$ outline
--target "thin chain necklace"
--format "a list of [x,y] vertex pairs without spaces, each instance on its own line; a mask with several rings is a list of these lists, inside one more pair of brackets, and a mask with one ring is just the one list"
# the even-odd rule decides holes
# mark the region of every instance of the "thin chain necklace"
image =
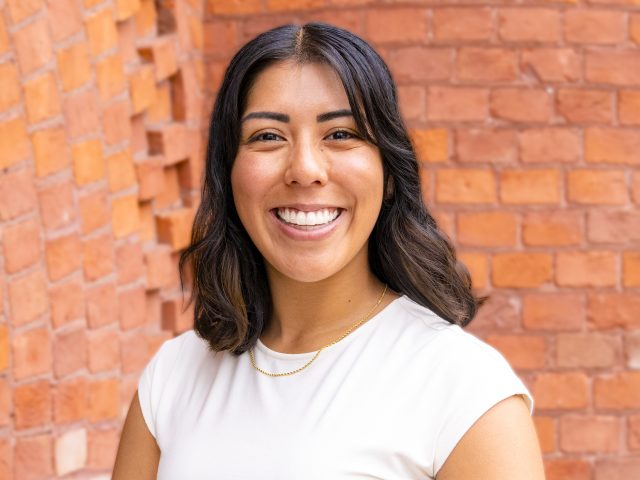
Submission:
[[369,310],[365,316],[347,330],[341,337],[319,349],[311,359],[306,364],[299,368],[288,372],[275,373],[273,372],[268,372],[258,367],[256,364],[253,352],[253,348],[249,350],[249,357],[251,364],[258,372],[271,377],[277,377],[293,375],[307,368],[319,355],[323,350],[337,343],[342,340],[368,319],[379,305],[384,297],[386,293],[388,286],[385,284],[384,290],[373,307]]

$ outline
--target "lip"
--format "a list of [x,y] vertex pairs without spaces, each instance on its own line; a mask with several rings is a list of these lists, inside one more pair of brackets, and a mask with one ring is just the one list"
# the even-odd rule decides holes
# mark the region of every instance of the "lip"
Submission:
[[[307,209],[304,210],[293,205],[288,205],[275,208],[269,211],[269,216],[279,231],[287,237],[293,240],[300,241],[317,241],[326,239],[335,231],[344,220],[346,209],[334,206],[316,205],[304,205]],[[327,208],[336,208],[340,210],[338,217],[328,224],[324,225],[308,230],[301,230],[285,223],[277,215],[278,208],[294,208],[304,212]]]
[[301,204],[297,203],[295,204],[291,204],[279,205],[270,210],[274,211],[278,209],[282,209],[286,208],[293,209],[304,212],[308,212],[320,210],[325,209],[340,209],[342,208],[335,205],[327,204]]

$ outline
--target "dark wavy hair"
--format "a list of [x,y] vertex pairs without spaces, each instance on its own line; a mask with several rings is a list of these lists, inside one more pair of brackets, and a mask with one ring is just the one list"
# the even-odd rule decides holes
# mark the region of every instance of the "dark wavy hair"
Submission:
[[484,299],[473,296],[470,276],[465,266],[457,260],[454,248],[440,229],[422,201],[417,158],[399,111],[396,88],[388,67],[372,47],[362,39],[347,31],[325,23],[308,23],[302,26],[286,25],[262,33],[242,47],[229,63],[211,117],[201,202],[195,217],[190,245],[182,252],[179,264],[181,284],[184,289],[185,266],[189,265],[192,288],[190,303],[194,300],[194,329],[199,336],[207,340],[213,351],[227,350],[240,355],[254,345],[271,316],[272,302],[263,259],[241,223],[234,205],[230,181],[231,169],[239,147],[241,120],[249,90],[259,73],[274,63],[289,60],[301,63],[320,62],[333,68],[341,79],[358,129],[365,139],[378,147],[381,154],[387,191],[377,220],[368,242],[368,260],[373,273],[392,289],[407,296],[452,323],[465,326],[472,320]]

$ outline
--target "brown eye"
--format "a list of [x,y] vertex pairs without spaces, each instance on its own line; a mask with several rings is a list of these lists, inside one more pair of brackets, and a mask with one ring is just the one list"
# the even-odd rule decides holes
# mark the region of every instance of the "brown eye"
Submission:
[[346,140],[358,137],[354,134],[348,131],[344,130],[340,130],[333,132],[327,136],[328,139],[333,140]]
[[258,141],[267,142],[276,141],[282,139],[282,137],[272,132],[264,132],[254,136],[249,140],[252,141]]

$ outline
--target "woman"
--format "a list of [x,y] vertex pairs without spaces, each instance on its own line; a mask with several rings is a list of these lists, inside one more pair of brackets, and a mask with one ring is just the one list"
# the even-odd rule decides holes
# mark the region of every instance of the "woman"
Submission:
[[192,243],[181,258],[181,274],[185,265],[191,266],[196,328],[165,343],[145,368],[125,423],[113,478],[257,479],[350,478],[462,480],[469,479],[544,479],[540,453],[531,418],[534,400],[500,353],[460,328],[472,320],[480,302],[472,294],[469,276],[421,200],[417,161],[399,113],[395,88],[386,65],[369,45],[351,33],[326,24],[311,23],[302,27],[287,25],[262,34],[239,50],[228,68],[212,116],[202,201],[195,220]]

